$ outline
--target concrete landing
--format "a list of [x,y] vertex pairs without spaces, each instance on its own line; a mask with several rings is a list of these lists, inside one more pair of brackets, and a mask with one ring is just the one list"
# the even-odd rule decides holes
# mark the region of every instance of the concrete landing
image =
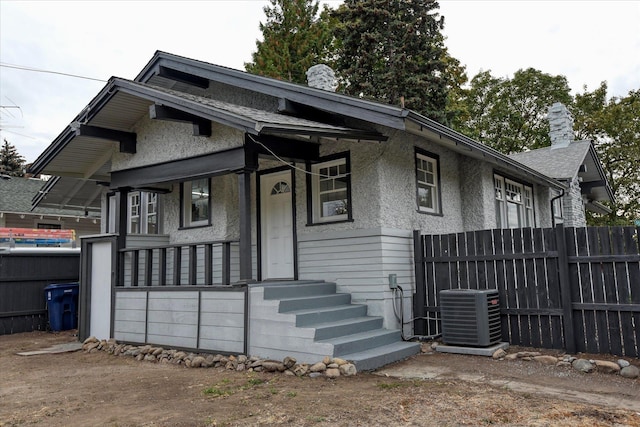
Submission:
[[509,343],[503,342],[487,347],[477,347],[459,346],[443,344],[439,344],[435,347],[435,351],[445,353],[450,353],[472,355],[486,356],[490,357],[499,349],[505,350],[509,348]]

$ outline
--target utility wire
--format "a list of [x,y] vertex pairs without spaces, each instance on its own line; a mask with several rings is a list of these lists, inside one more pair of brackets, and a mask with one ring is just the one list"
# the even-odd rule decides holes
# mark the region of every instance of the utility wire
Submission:
[[102,82],[107,82],[107,80],[100,79],[78,75],[73,74],[42,69],[24,66],[13,64],[4,63],[0,62],[0,67],[3,67],[16,69],[35,72],[46,73],[65,76],[83,79]]

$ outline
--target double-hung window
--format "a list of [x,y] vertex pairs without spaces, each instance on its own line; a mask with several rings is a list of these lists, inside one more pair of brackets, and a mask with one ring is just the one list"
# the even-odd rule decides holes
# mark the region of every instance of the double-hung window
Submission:
[[494,180],[495,197],[497,228],[514,228],[533,227],[535,222],[534,219],[534,208],[533,191],[531,186],[514,181],[499,175],[495,174]]
[[157,193],[138,191],[128,193],[128,219],[127,232],[133,234],[159,234],[158,219],[158,200]]
[[417,149],[416,150],[415,158],[416,176],[417,202],[419,211],[423,212],[441,214],[439,178],[439,159],[437,155],[430,154]]
[[321,223],[351,220],[351,210],[350,169],[349,158],[343,154],[330,160],[310,166],[311,194],[309,223]]
[[210,225],[210,210],[211,206],[210,187],[210,178],[205,178],[182,183],[182,227],[193,227]]

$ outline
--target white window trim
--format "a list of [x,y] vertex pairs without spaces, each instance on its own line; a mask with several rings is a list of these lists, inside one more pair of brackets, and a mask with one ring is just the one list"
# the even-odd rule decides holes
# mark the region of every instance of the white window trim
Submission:
[[[159,234],[158,211],[158,202],[157,194],[143,191],[136,191],[128,194],[127,219],[127,232],[133,234],[149,234],[148,223],[149,225],[149,216],[156,215],[156,232],[151,234]],[[152,195],[156,195],[155,213],[150,214],[149,211],[150,200]],[[138,198],[138,215],[132,215],[132,200],[137,196]],[[132,233],[133,218],[138,218],[139,230],[137,233]]]
[[321,203],[320,180],[319,171],[323,168],[329,168],[333,166],[337,166],[344,165],[347,170],[345,174],[337,175],[333,178],[347,177],[347,181],[350,179],[350,173],[347,167],[347,161],[346,157],[341,157],[334,160],[327,161],[322,163],[315,164],[311,166],[312,178],[312,197],[313,223],[328,223],[340,221],[345,221],[349,219],[350,202],[349,197],[349,182],[347,182],[347,187],[343,190],[337,190],[346,192],[347,206],[347,213],[335,215],[332,216],[322,217],[321,212]]
[[[494,195],[496,202],[496,222],[499,229],[535,227],[535,217],[534,213],[535,207],[534,195],[532,186],[508,179],[498,174],[494,174]],[[519,220],[519,224],[510,224],[507,210],[509,202],[518,207]],[[506,191],[507,193],[507,186],[515,187],[516,190],[519,190],[520,200],[507,200]]]
[[[416,151],[415,171],[416,179],[416,202],[418,206],[418,210],[422,212],[439,214],[441,211],[440,206],[439,167],[439,163],[438,159]],[[425,170],[424,173],[431,173],[433,176],[433,183],[429,183],[425,181],[421,181],[419,178],[418,171],[423,169],[418,169],[418,159],[428,162],[432,165],[433,171],[431,172]],[[432,208],[427,207],[420,204],[419,190],[420,184],[431,187],[432,191]]]
[[183,203],[182,209],[183,215],[183,222],[182,227],[188,228],[193,227],[207,226],[211,224],[211,180],[207,178],[208,186],[208,214],[206,219],[197,221],[191,221],[192,191],[192,185],[193,181],[187,181],[182,184],[183,197],[182,195]]

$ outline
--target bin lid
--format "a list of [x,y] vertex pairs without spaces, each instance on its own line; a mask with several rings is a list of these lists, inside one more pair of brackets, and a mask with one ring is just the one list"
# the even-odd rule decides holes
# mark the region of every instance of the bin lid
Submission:
[[80,287],[78,282],[72,282],[74,283],[56,284],[51,284],[47,286],[44,288],[45,290],[66,289],[72,289],[76,287]]

